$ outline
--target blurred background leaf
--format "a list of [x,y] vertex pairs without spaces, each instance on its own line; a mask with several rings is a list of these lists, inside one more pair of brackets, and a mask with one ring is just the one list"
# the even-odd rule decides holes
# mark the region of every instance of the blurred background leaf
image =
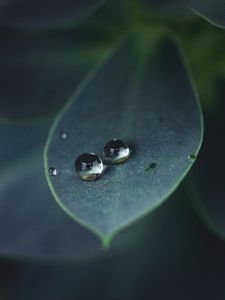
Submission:
[[[199,161],[194,170],[187,186],[194,206],[205,225],[220,238],[225,239],[225,202],[224,179],[225,174],[224,161],[225,145],[223,141],[225,126],[224,113],[225,109],[224,102],[224,96],[225,92],[224,85],[224,80],[221,80],[220,85],[220,96],[218,100],[218,109],[216,116],[209,113],[205,112],[206,118],[206,135],[204,145],[202,149]],[[208,176],[204,175],[208,173]]]
[[3,147],[0,148],[0,254],[2,257],[25,258],[56,261],[57,260],[76,260],[86,258],[100,253],[101,247],[97,238],[70,220],[56,204],[50,192],[44,175],[43,162],[43,150],[48,131],[52,120],[47,121],[15,124],[0,124],[0,137]]
[[220,27],[224,29],[225,23],[225,4],[224,0],[176,0],[169,1],[165,0],[142,0],[137,2],[141,2],[144,7],[148,8],[151,15],[157,14],[159,16],[163,14],[165,17],[169,17],[173,18],[176,13],[176,17],[182,18],[184,17],[188,18],[193,17],[193,12],[205,19],[212,24]]
[[[49,299],[81,298],[94,299],[141,299],[224,299],[224,270],[225,266],[224,255],[225,248],[224,244],[209,233],[202,226],[182,192],[176,199],[166,202],[152,214],[134,226],[142,226],[138,236],[134,238],[133,242],[116,253],[98,260],[89,260],[80,264],[56,265],[10,262],[1,263],[1,271],[0,284],[4,286],[5,299],[19,298],[26,299],[38,299],[42,298]],[[155,214],[155,219],[152,223],[152,215]],[[154,227],[155,221],[158,225]],[[154,229],[155,234],[151,236]]]
[[0,123],[0,138],[2,145],[0,148],[0,175],[3,181],[5,176],[5,172],[9,166],[12,168],[16,167],[17,162],[26,157],[31,152],[40,147],[45,142],[47,135],[48,130],[52,121],[51,119],[41,122],[25,123],[16,124],[12,124]]
[[104,0],[66,0],[62,1],[58,0],[39,0],[35,1],[23,0],[1,0],[0,7],[0,24],[7,26],[31,26],[44,27],[49,26],[53,27],[62,26],[66,26],[71,25],[83,18],[96,9],[102,4],[104,3]]
[[101,253],[101,247],[98,239],[70,219],[56,204],[48,188],[43,172],[42,153],[41,149],[38,153],[34,153],[25,159],[18,161],[16,167],[11,165],[11,169],[7,168],[7,175],[8,179],[6,182],[6,174],[2,174],[0,189],[0,251],[0,255],[7,257],[38,259],[54,261],[59,260],[79,260]]
[[193,0],[191,1],[190,2],[190,7],[198,14],[204,18],[212,24],[218,26],[222,28],[225,28],[225,1],[223,0]]
[[179,27],[177,22],[172,22],[171,25],[172,30],[177,33],[182,40],[185,51],[193,73],[193,78],[196,83],[202,104],[207,113],[214,115],[219,109],[220,104],[219,104],[221,96],[220,93],[220,83],[221,79],[225,78],[225,54],[224,31],[212,26],[204,20],[200,18],[195,18],[197,19],[187,22],[179,22]]
[[[84,78],[87,73],[110,47],[115,40],[125,29],[124,21],[122,18],[123,12],[122,7],[118,14],[111,2],[107,2],[107,5],[102,6],[98,11],[84,22],[74,28],[43,30],[25,28],[23,29],[2,27],[0,31],[0,66],[2,73],[0,85],[0,96],[1,102],[0,119],[7,120],[21,120],[43,118],[56,113],[69,97],[79,82]],[[71,3],[81,3],[81,1],[71,1]]]

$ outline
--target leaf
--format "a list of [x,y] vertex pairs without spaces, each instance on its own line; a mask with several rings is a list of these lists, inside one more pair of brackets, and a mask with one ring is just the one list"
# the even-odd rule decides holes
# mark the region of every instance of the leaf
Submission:
[[[202,121],[201,112],[181,55],[173,41],[167,37],[162,42],[154,46],[155,39],[148,36],[149,41],[148,55],[140,60],[140,53],[133,48],[133,43],[128,41],[116,51],[108,61],[104,63],[80,86],[52,126],[45,150],[45,166],[46,176],[51,190],[60,206],[74,219],[97,234],[107,244],[114,234],[159,206],[176,188],[189,170],[193,162],[188,160],[188,156],[192,154],[197,155],[202,139]],[[128,162],[111,168],[101,179],[93,182],[86,182],[77,177],[74,170],[74,161],[82,152],[94,152],[101,155],[106,142],[115,137],[119,137],[127,141],[133,152]],[[48,167],[55,167],[58,171],[58,176],[50,177],[48,173]],[[61,130],[69,134],[67,139],[63,141],[59,138]],[[153,161],[156,165],[154,170],[148,167]]]
[[70,24],[76,22],[94,10],[102,4],[105,0],[84,0],[86,1],[78,0],[75,1],[71,0],[66,0],[62,1],[56,0],[53,1],[49,0],[43,0],[35,2],[27,0],[5,0],[7,1],[2,0],[0,4],[0,24],[7,26],[30,26],[41,27],[50,26],[52,27],[69,25]]
[[1,174],[0,195],[0,255],[5,257],[26,258],[53,261],[70,261],[86,259],[101,253],[101,249],[98,239],[90,233],[83,229],[80,225],[75,223],[69,218],[63,212],[55,203],[46,183],[43,171],[42,158],[42,151],[39,151],[20,161],[12,167],[7,169],[7,173]]
[[207,0],[193,0],[189,2],[190,7],[199,15],[205,19],[212,24],[217,26],[223,28],[225,27],[225,4],[224,0],[213,0],[215,1]]
[[[113,299],[224,299],[224,276],[225,264],[224,253],[225,247],[224,242],[217,239],[207,232],[190,206],[183,192],[178,198],[167,202],[152,214],[140,222],[136,227],[143,223],[139,233],[134,240],[133,244],[119,252],[104,258],[76,264],[60,264],[56,265],[27,263],[12,261],[0,262],[1,271],[0,278],[0,283],[5,289],[4,295],[6,299]],[[155,231],[155,223],[149,220],[155,214],[155,220],[159,225]],[[156,231],[152,238],[152,232]]]
[[61,107],[67,97],[97,59],[98,54],[91,59],[87,54],[85,60],[81,52],[85,50],[82,45],[82,41],[74,40],[74,31],[67,31],[55,33],[43,32],[29,33],[17,32],[6,29],[0,32],[1,40],[3,45],[0,50],[1,57],[0,62],[1,69],[4,75],[1,78],[1,87],[0,91],[1,101],[1,105],[0,118],[4,120],[7,119],[30,119],[44,117],[54,113]]
[[167,16],[174,16],[178,13],[182,18],[190,16],[190,9],[200,16],[205,19],[210,23],[219,27],[224,28],[225,24],[225,13],[224,15],[225,8],[225,4],[224,0],[213,0],[215,1],[209,0],[173,0],[169,1],[165,0],[140,0],[143,5],[143,9],[149,9],[149,13],[155,12],[153,14],[160,13],[167,13]]
[[124,22],[123,13],[118,14],[112,4],[105,5],[90,18],[85,22],[74,28],[53,30],[21,30],[9,28],[1,28],[0,33],[1,46],[0,49],[0,66],[2,73],[0,85],[0,96],[1,100],[0,119],[5,120],[23,120],[45,118],[46,116],[53,115],[59,110],[71,94],[75,87],[108,49],[114,41],[115,38],[123,32]]
[[28,258],[51,261],[60,260],[78,260],[98,255],[102,252],[98,239],[67,217],[56,204],[46,182],[43,167],[43,148],[50,123],[49,121],[41,122],[21,124],[0,124],[0,137],[2,145],[0,149],[0,256],[13,258]]
[[16,162],[25,157],[29,153],[34,152],[36,148],[40,148],[40,145],[43,145],[44,142],[51,123],[48,119],[47,121],[29,123],[25,124],[22,123],[18,124],[5,124],[0,123],[0,138],[2,146],[0,148],[0,176],[6,176],[5,171],[10,167],[15,166]]
[[156,13],[160,12],[160,13],[164,12],[169,13],[173,13],[173,14],[178,12],[183,14],[185,10],[185,6],[187,2],[187,0],[173,0],[169,1],[165,0],[141,0],[141,2],[143,5],[143,7],[150,9],[149,13],[150,11],[152,14],[152,10]]
[[[27,259],[56,262],[67,261],[73,262],[104,255],[103,250],[98,239],[92,234],[68,217],[56,204],[45,179],[43,167],[43,148],[50,122],[36,122],[21,124],[0,124],[0,137],[2,145],[0,149],[0,257]],[[118,251],[126,243],[133,239],[137,235],[133,232],[116,243],[113,249]]]
[[193,205],[203,222],[207,227],[211,231],[219,237],[225,240],[225,202],[224,179],[225,173],[224,166],[225,160],[224,156],[225,150],[225,145],[223,141],[224,137],[225,124],[224,117],[224,80],[221,82],[222,86],[222,90],[217,86],[217,90],[220,94],[217,98],[218,104],[216,118],[215,115],[206,117],[206,133],[205,142],[202,148],[198,163],[193,170],[193,178],[189,180],[189,184],[187,186]]

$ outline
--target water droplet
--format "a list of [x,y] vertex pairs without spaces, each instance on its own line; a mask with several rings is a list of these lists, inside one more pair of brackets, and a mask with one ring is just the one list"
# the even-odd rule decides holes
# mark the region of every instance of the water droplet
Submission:
[[93,153],[83,153],[76,159],[75,164],[75,168],[78,175],[81,179],[86,180],[94,180],[98,178],[102,175],[103,171],[103,163],[100,157]]
[[67,139],[67,133],[65,132],[61,132],[60,136],[62,137],[60,138],[64,140]]
[[104,156],[106,161],[111,163],[114,164],[122,163],[128,159],[130,154],[130,150],[127,144],[123,141],[115,138],[116,139],[111,140],[105,145],[104,150]]
[[192,154],[188,156],[188,160],[190,161],[194,161],[196,159],[196,155]]
[[56,176],[57,174],[57,169],[52,167],[51,166],[48,170],[49,177],[50,176]]
[[154,169],[156,167],[156,163],[152,162],[153,163],[150,163],[146,169],[145,170],[145,171],[149,171],[150,169]]

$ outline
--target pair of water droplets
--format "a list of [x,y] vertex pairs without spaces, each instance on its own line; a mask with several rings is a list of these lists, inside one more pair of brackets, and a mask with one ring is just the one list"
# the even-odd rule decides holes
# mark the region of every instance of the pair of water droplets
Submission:
[[[84,153],[78,156],[74,164],[76,172],[81,179],[86,180],[94,180],[100,177],[104,172],[105,166],[104,164],[117,164],[121,163],[125,161],[129,158],[130,153],[130,149],[127,144],[123,141],[119,139],[114,138],[105,145],[103,154],[104,156],[104,163],[100,157],[94,153]],[[50,176],[57,176],[57,168],[50,167],[48,171]],[[61,139],[67,139],[67,135],[64,131],[61,134]]]
[[[93,180],[99,178],[103,174],[104,170],[104,164],[102,160],[99,156],[94,153],[83,153],[76,159],[75,164],[75,169],[79,177],[85,180]],[[104,152],[103,152],[105,163],[114,164],[122,163],[128,159],[130,154],[130,149],[126,143],[119,139],[113,139],[106,144],[104,148]],[[51,166],[48,170],[49,176],[57,176],[57,169]],[[150,171],[148,170],[153,169],[156,167],[156,163],[150,163],[144,171]],[[196,155],[192,154],[188,156],[188,160],[192,162],[196,159]],[[60,135],[63,140],[67,139],[67,133],[63,132]]]

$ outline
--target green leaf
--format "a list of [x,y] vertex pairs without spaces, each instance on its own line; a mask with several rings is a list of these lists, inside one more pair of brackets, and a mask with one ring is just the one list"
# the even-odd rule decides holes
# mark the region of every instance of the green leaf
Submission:
[[154,13],[173,13],[173,14],[178,12],[181,13],[181,12],[184,13],[185,7],[186,2],[187,4],[187,0],[173,0],[169,1],[165,0],[140,0],[144,8],[146,7],[146,8],[150,9],[150,12],[154,11]]
[[194,1],[190,1],[190,7],[199,15],[205,19],[212,24],[222,28],[225,28],[225,4],[224,0],[213,0],[215,1],[209,0],[192,0]]
[[5,120],[26,120],[44,118],[49,115],[53,115],[61,108],[77,85],[84,77],[111,45],[116,37],[122,33],[125,27],[124,22],[123,11],[119,14],[111,3],[107,1],[107,5],[102,6],[94,15],[85,22],[74,28],[53,30],[21,30],[9,28],[4,28],[0,30],[0,38],[1,42],[0,53],[0,65],[2,73],[0,87],[0,96],[1,100],[0,119]]
[[[79,37],[78,32],[73,30],[51,31],[41,32],[43,31],[26,32],[8,29],[0,30],[0,37],[2,44],[0,51],[0,64],[2,73],[0,94],[1,102],[0,118],[3,120],[43,118],[56,112],[64,103],[75,87],[97,60],[103,50],[100,45],[95,52],[92,46],[87,52],[88,46],[83,38]],[[93,51],[92,55],[90,51]]]
[[51,26],[51,27],[71,25],[90,13],[102,4],[105,0],[84,0],[86,1],[78,0],[74,1],[70,0],[66,0],[62,1],[58,0],[50,1],[52,0],[41,0],[37,1],[23,0],[8,0],[0,3],[0,24],[6,26],[23,26],[42,27]]
[[[4,299],[224,299],[225,294],[224,287],[224,274],[225,266],[224,251],[225,247],[224,242],[217,239],[207,232],[190,206],[183,192],[178,197],[167,202],[161,207],[134,227],[138,227],[142,224],[139,232],[132,244],[118,252],[100,259],[74,264],[51,264],[19,263],[15,261],[0,261],[1,272],[0,277],[0,284],[4,289]],[[155,215],[155,222],[151,222],[152,215]]]
[[24,124],[25,123],[15,124],[9,124],[3,123],[5,124],[0,123],[0,138],[1,142],[0,153],[0,176],[5,174],[5,169],[9,168],[9,166],[13,166],[15,163],[21,159],[24,159],[28,153],[35,151],[36,148],[40,148],[40,145],[43,145],[44,142],[51,123],[49,120],[41,122],[35,122]]
[[207,116],[206,121],[206,137],[201,152],[198,163],[193,170],[192,178],[190,178],[187,186],[193,205],[206,227],[219,237],[225,240],[225,200],[224,202],[225,195],[224,184],[225,168],[224,170],[225,160],[224,156],[225,150],[225,145],[223,141],[224,137],[225,124],[224,117],[224,111],[225,107],[224,102],[224,79],[221,83],[222,85],[221,96],[217,96],[218,106],[217,115]]
[[173,0],[169,1],[165,0],[140,0],[143,5],[143,10],[148,9],[150,13],[158,14],[160,16],[162,13],[168,16],[175,16],[175,14],[183,18],[190,16],[190,9],[200,16],[205,19],[210,23],[219,27],[224,28],[225,26],[225,4],[224,0]]
[[0,177],[1,182],[0,187],[0,255],[4,257],[24,258],[53,261],[68,261],[72,261],[86,259],[101,253],[101,246],[98,239],[79,225],[75,223],[67,216],[63,212],[56,204],[53,200],[53,196],[49,190],[44,176],[42,160],[42,151],[31,154],[24,159],[18,162],[14,161],[14,165],[6,169]]
[[[197,155],[202,139],[202,122],[201,111],[181,54],[173,40],[167,37],[157,44],[154,35],[148,35],[149,46],[144,44],[147,55],[143,56],[134,45],[137,41],[127,41],[115,51],[113,55],[93,72],[74,94],[66,106],[56,119],[50,132],[45,151],[45,166],[46,176],[51,190],[60,206],[73,218],[97,234],[107,244],[114,234],[159,206],[177,187],[193,164],[188,158],[190,154]],[[106,142],[115,137],[123,138],[130,145],[133,154],[127,163],[112,167],[99,180],[92,182],[86,182],[77,177],[74,170],[74,161],[82,152],[94,152],[101,155]],[[48,176],[48,167],[55,167],[58,171],[58,175],[53,177]],[[60,138],[60,131],[64,131],[69,135],[65,141]],[[148,167],[153,161],[157,166],[153,169]]]
[[2,145],[0,149],[0,256],[13,258],[27,258],[56,261],[57,260],[74,260],[86,258],[100,253],[101,247],[98,239],[79,225],[75,223],[67,216],[63,212],[56,204],[46,182],[43,167],[43,149],[50,122],[36,122],[21,124],[0,124],[0,137]]

